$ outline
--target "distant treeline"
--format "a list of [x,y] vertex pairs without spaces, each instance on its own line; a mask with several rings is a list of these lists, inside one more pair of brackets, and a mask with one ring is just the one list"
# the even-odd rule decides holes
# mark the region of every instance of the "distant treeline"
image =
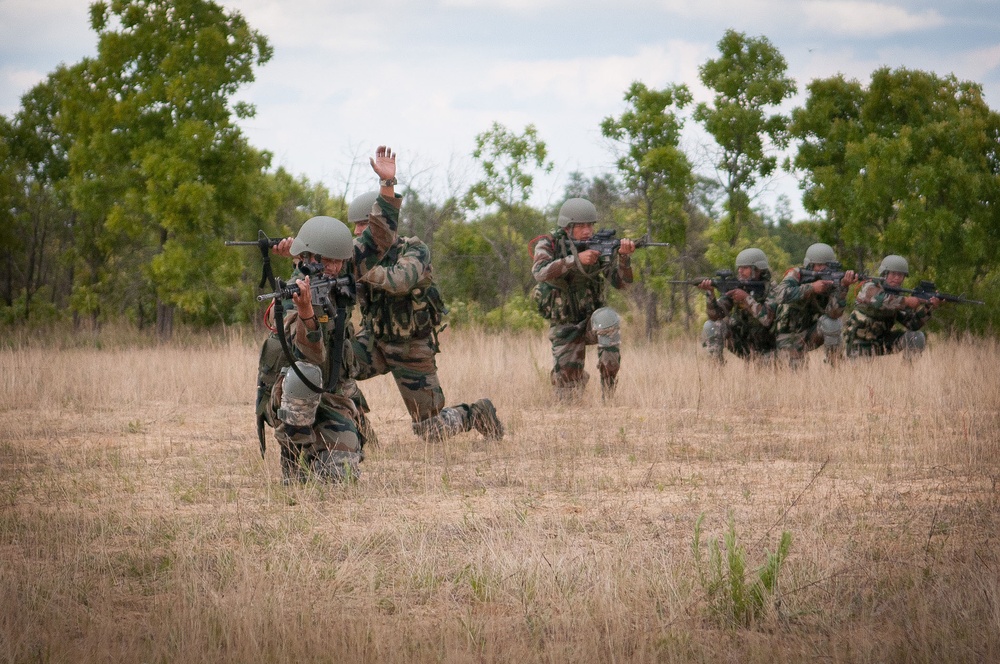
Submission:
[[[943,308],[934,323],[949,331],[993,332],[1000,317],[1000,117],[984,103],[980,84],[922,71],[879,68],[867,84],[837,76],[807,84],[804,104],[785,116],[776,110],[799,91],[783,57],[767,38],[727,31],[718,44],[719,54],[699,67],[700,82],[716,93],[711,103],[696,104],[683,82],[656,89],[635,81],[625,93],[622,115],[605,118],[598,129],[617,146],[616,171],[592,179],[571,174],[564,197],[585,196],[597,205],[603,224],[625,237],[647,236],[672,246],[636,252],[636,282],[628,294],[650,334],[663,324],[695,328],[703,301],[690,289],[665,282],[710,274],[749,245],[765,250],[775,274],[801,261],[809,243],[829,242],[847,267],[869,272],[890,252],[909,259],[912,280],[933,279],[940,289],[988,301],[988,307]],[[255,111],[232,97],[273,54],[267,39],[236,12],[202,1],[137,0],[92,5],[91,25],[98,38],[97,57],[59,68],[22,97],[20,110],[11,118],[0,116],[0,320],[5,325],[128,321],[169,336],[176,321],[195,326],[242,323],[256,318],[260,255],[252,249],[226,248],[223,239],[291,236],[308,217],[321,214],[345,218],[346,196],[271,166],[271,153],[251,146],[236,123]],[[529,205],[535,176],[552,168],[545,143],[531,124],[518,133],[496,123],[475,138],[479,181],[438,201],[415,188],[406,189],[400,233],[419,235],[431,247],[436,273],[456,322],[477,321],[502,328],[538,325],[526,296],[531,287],[529,241],[553,228],[559,204],[544,210]],[[780,167],[802,178],[802,204],[810,218],[794,220],[787,205],[768,210],[755,204],[755,196]],[[715,171],[712,178],[697,174],[679,139],[686,122],[699,123],[714,141]],[[277,259],[276,273],[290,268]]]

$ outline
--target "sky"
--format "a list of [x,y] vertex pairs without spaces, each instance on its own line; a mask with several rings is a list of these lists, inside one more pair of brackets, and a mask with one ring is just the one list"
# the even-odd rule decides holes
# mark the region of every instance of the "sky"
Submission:
[[[272,164],[350,197],[371,189],[374,182],[366,161],[377,145],[386,144],[398,152],[399,180],[436,202],[463,191],[481,176],[471,156],[477,135],[497,121],[518,134],[532,123],[547,146],[554,170],[538,177],[531,202],[544,209],[561,203],[568,175],[575,170],[590,178],[614,171],[615,147],[600,135],[600,121],[625,111],[624,93],[636,79],[654,88],[683,83],[691,89],[696,101],[711,101],[711,93],[698,81],[698,66],[719,55],[717,45],[727,28],[769,40],[783,55],[800,92],[780,109],[785,112],[805,102],[805,86],[814,79],[841,75],[868,84],[871,73],[882,66],[920,69],[982,84],[988,106],[1000,110],[1000,0],[616,0],[408,0],[222,0],[219,4],[240,14],[272,43],[274,56],[236,97],[256,105],[256,117],[239,122],[251,144],[274,154]],[[0,0],[0,113],[11,118],[18,110],[21,96],[62,63],[69,65],[96,54],[96,34],[89,29],[88,0]],[[756,191],[756,203],[772,210],[779,196],[788,196],[794,215],[802,216],[797,176],[781,172]],[[714,178],[715,143],[689,119],[682,144],[700,173]]]

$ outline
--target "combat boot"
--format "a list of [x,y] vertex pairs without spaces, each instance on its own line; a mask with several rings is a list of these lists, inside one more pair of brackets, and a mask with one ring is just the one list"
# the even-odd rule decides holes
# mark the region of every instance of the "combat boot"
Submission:
[[483,398],[471,404],[470,409],[471,424],[477,431],[481,433],[486,440],[502,440],[504,433],[504,428],[497,415],[496,410],[491,400],[487,398]]

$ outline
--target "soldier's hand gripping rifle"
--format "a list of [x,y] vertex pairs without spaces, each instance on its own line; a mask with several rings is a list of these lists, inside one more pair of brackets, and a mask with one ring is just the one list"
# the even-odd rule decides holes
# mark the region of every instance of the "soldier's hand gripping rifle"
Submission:
[[714,289],[723,294],[739,289],[751,294],[756,300],[761,301],[765,296],[769,282],[765,280],[739,280],[730,269],[721,269],[716,271],[716,276],[689,280],[670,280],[665,283],[698,286],[706,280],[710,280]]
[[928,301],[933,298],[943,301],[961,304],[985,304],[985,302],[976,300],[967,299],[962,296],[944,293],[938,291],[933,281],[922,281],[913,289],[909,289],[889,286],[883,282],[882,286],[885,291],[894,294],[903,294],[912,296],[924,301]]
[[[602,257],[611,257],[620,247],[622,240],[615,238],[616,229],[605,229],[596,232],[590,239],[573,241],[577,251],[595,250],[599,252]],[[653,242],[647,237],[643,237],[633,241],[637,249],[654,246],[671,246],[669,243]]]
[[258,288],[264,288],[267,284],[273,288],[277,288],[276,281],[273,274],[270,261],[270,250],[278,245],[282,239],[271,239],[265,234],[263,230],[259,230],[258,240],[254,241],[238,241],[228,240],[224,242],[225,246],[255,246],[259,247],[262,258],[262,276]]
[[[835,283],[839,288],[842,280],[847,273],[839,262],[834,261],[827,264],[824,270],[817,271],[804,268],[800,270],[800,283],[805,284],[821,281],[830,281]],[[855,273],[858,282],[872,279],[873,277],[859,273]]]

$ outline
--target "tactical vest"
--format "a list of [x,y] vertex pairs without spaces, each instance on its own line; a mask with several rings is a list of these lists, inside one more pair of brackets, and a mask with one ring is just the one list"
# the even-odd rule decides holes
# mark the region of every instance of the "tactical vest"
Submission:
[[[359,284],[359,304],[364,326],[370,329],[376,339],[389,342],[397,342],[409,339],[424,339],[434,334],[441,328],[445,315],[449,312],[433,279],[429,266],[421,276],[416,286],[407,293],[397,295],[366,284]],[[382,259],[380,265],[393,266],[401,255],[421,240],[416,238],[406,237],[397,240]]]
[[[560,324],[575,324],[588,318],[599,308],[605,306],[606,282],[604,275],[610,265],[610,259],[602,256],[595,265],[579,269],[582,265],[577,261],[564,275],[550,282],[539,282],[532,291],[531,296],[537,305],[539,313],[550,322]],[[554,251],[553,260],[560,260],[573,254],[567,233],[561,229],[550,236]]]

